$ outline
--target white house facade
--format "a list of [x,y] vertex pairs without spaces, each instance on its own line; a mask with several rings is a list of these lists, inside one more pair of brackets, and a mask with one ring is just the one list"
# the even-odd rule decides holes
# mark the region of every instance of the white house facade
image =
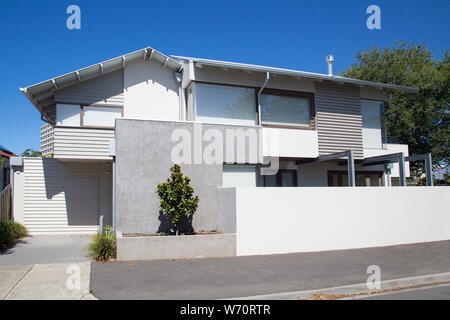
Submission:
[[[404,186],[409,173],[409,160],[431,160],[425,156],[411,157],[407,145],[389,143],[384,127],[383,116],[384,105],[391,91],[417,92],[416,88],[351,79],[338,76],[252,65],[194,58],[165,55],[150,47],[21,89],[40,113],[43,120],[53,128],[53,159],[24,158],[13,167],[16,186],[24,188],[14,200],[14,217],[26,225],[32,234],[89,233],[96,232],[100,222],[113,225],[115,229],[123,233],[153,234],[166,229],[159,213],[156,185],[168,176],[170,166],[178,161],[200,195],[200,205],[193,222],[194,230],[216,230],[228,233],[237,233],[236,216],[240,188],[267,188],[282,187],[308,190],[312,187],[368,187],[377,187]],[[243,132],[243,156],[239,159],[239,136]],[[178,150],[183,142],[191,149],[189,155]],[[228,149],[231,139],[238,145]],[[212,157],[212,161],[204,160],[205,154]],[[216,157],[219,150],[224,153],[221,158]]]

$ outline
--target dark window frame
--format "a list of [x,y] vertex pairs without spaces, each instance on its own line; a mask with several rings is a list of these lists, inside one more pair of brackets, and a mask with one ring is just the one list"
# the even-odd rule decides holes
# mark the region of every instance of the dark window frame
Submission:
[[83,121],[84,119],[84,109],[82,108],[89,107],[117,109],[121,109],[121,116],[123,119],[124,115],[124,106],[118,105],[114,105],[92,104],[85,104],[79,103],[73,102],[75,103],[61,102],[55,102],[55,106],[58,105],[75,105],[79,106],[80,112],[80,125],[78,126],[56,125],[56,117],[55,120],[55,127],[79,128],[105,129],[112,129],[115,127],[113,126],[100,126],[84,125]]
[[[349,186],[347,185],[342,185],[342,177],[344,176],[348,176],[348,171],[342,170],[328,170],[327,173],[327,183],[329,187],[334,187]],[[383,171],[377,171],[379,170],[374,171],[364,170],[358,171],[360,170],[356,170],[355,173],[355,181],[357,180],[357,176],[360,175],[377,175],[381,182],[381,185],[378,186],[384,186],[383,183]],[[332,174],[337,174],[338,176],[338,184],[339,185],[335,186],[330,185],[330,179]],[[369,187],[366,184],[365,187]]]
[[[292,128],[299,129],[314,130],[316,129],[315,124],[315,102],[314,93],[303,92],[287,90],[275,89],[270,88],[266,88],[262,91],[261,95],[267,94],[268,95],[284,96],[288,97],[292,97],[305,98],[309,100],[310,118],[308,126],[303,125],[276,123],[266,122],[262,121],[261,125],[265,127],[284,128]],[[261,105],[261,109],[264,107]]]
[[[282,184],[282,173],[291,173],[293,176],[293,187],[298,187],[297,174],[297,170],[293,169],[279,169],[275,176],[276,176],[276,186],[274,187],[283,187]],[[266,184],[266,179],[267,175],[263,175],[263,185],[264,187],[268,187]]]
[[[242,88],[253,89],[255,93],[255,116],[256,114],[255,122],[255,126],[259,126],[258,122],[259,118],[258,113],[258,101],[257,97],[258,91],[258,87],[251,86],[247,85],[234,84],[224,83],[213,82],[197,80],[195,80],[190,82],[187,88],[188,89],[190,90],[188,94],[192,94],[192,84],[197,84],[195,83],[201,84],[205,84],[221,86],[226,86]],[[193,118],[195,118],[191,121],[197,121],[195,120],[196,116],[196,110],[193,110]],[[187,106],[188,101],[187,100],[186,107],[188,110],[188,104]]]
[[[189,94],[192,94],[192,84],[198,83],[201,84],[205,84],[246,88],[254,89],[255,93],[255,117],[256,115],[255,124],[256,126],[260,125],[264,127],[281,128],[289,128],[307,130],[316,130],[315,98],[315,94],[310,92],[305,92],[289,90],[269,88],[264,88],[261,94],[267,94],[285,96],[305,98],[309,99],[310,105],[310,117],[309,126],[305,126],[292,124],[270,123],[259,123],[258,96],[259,87],[248,85],[239,84],[235,84],[216,82],[197,80],[191,81],[186,89],[190,90]],[[186,105],[187,113],[188,115],[188,101],[186,101]],[[195,110],[193,110],[193,115],[194,119],[191,121],[195,121]]]

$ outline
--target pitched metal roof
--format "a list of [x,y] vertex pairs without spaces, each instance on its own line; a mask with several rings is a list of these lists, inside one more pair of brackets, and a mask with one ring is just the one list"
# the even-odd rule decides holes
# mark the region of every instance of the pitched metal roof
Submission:
[[11,157],[15,157],[18,155],[16,155],[11,151],[5,148],[4,146],[0,145],[0,156],[9,157],[7,158]]
[[55,106],[54,95],[55,91],[102,75],[114,71],[118,70],[124,67],[126,63],[139,59],[159,61],[164,67],[172,69],[176,71],[181,71],[183,67],[181,63],[150,47],[146,48],[133,52],[105,61],[98,63],[82,69],[76,70],[66,74],[20,89],[25,95],[29,99],[42,115],[44,120],[51,121],[51,117],[49,110]]
[[342,83],[355,84],[353,85],[361,86],[378,87],[378,88],[410,92],[418,92],[420,89],[412,87],[399,85],[381,83],[356,79],[343,77],[336,75],[331,76],[326,74],[315,73],[296,70],[279,68],[264,66],[240,63],[215,60],[171,55],[172,58],[184,61],[192,61],[199,65],[211,66],[214,67],[234,69],[251,71],[256,72],[268,72],[274,74],[293,76],[312,79],[315,80],[327,80]]

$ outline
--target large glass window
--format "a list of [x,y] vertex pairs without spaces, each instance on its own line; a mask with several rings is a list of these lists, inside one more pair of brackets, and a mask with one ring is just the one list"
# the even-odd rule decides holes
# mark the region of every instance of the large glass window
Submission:
[[83,126],[89,126],[110,127],[114,127],[115,123],[115,119],[122,117],[122,108],[100,107],[96,107],[90,106],[92,107],[83,107]]
[[80,126],[80,105],[61,104],[57,104],[56,109],[56,124],[62,126]]
[[301,126],[310,126],[311,114],[311,98],[302,96],[297,96],[294,94],[266,94],[261,94],[261,118],[263,123],[270,124],[292,125]]
[[252,125],[256,125],[256,108],[255,89],[242,87],[197,83],[193,84],[193,104],[196,121],[225,124]]
[[116,118],[122,117],[122,107],[85,106],[66,104],[57,104],[56,109],[56,125],[65,126],[74,126],[78,127],[83,126],[108,127],[114,127]]
[[378,149],[382,149],[383,137],[385,134],[383,120],[384,107],[384,103],[379,101],[367,100],[361,100],[361,110],[363,121],[363,127],[362,131],[363,135],[363,147],[366,148]]

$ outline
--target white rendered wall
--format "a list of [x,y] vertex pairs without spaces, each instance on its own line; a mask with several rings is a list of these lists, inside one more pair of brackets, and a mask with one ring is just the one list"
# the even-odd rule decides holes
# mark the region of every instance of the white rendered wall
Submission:
[[443,199],[450,199],[450,188],[443,187],[356,188],[347,187],[343,188],[236,188],[237,256],[334,250],[394,245],[445,240],[450,239],[450,217],[446,203]]
[[296,129],[274,128],[262,128],[263,140],[263,156],[282,157],[297,157],[314,158],[318,157],[318,138],[316,130],[302,130]]
[[[383,144],[384,149],[364,149],[364,158],[377,156],[396,153],[403,152],[405,157],[409,156],[408,145],[400,144]],[[391,172],[391,177],[399,177],[399,170],[398,163],[394,163]],[[410,170],[409,163],[407,160],[405,163],[405,176],[410,178]],[[366,168],[371,168],[370,166]]]
[[179,108],[178,85],[175,79],[173,70],[165,68],[158,62],[154,61],[142,61],[133,61],[126,65],[124,71],[124,118],[132,119],[161,120],[179,120]]

